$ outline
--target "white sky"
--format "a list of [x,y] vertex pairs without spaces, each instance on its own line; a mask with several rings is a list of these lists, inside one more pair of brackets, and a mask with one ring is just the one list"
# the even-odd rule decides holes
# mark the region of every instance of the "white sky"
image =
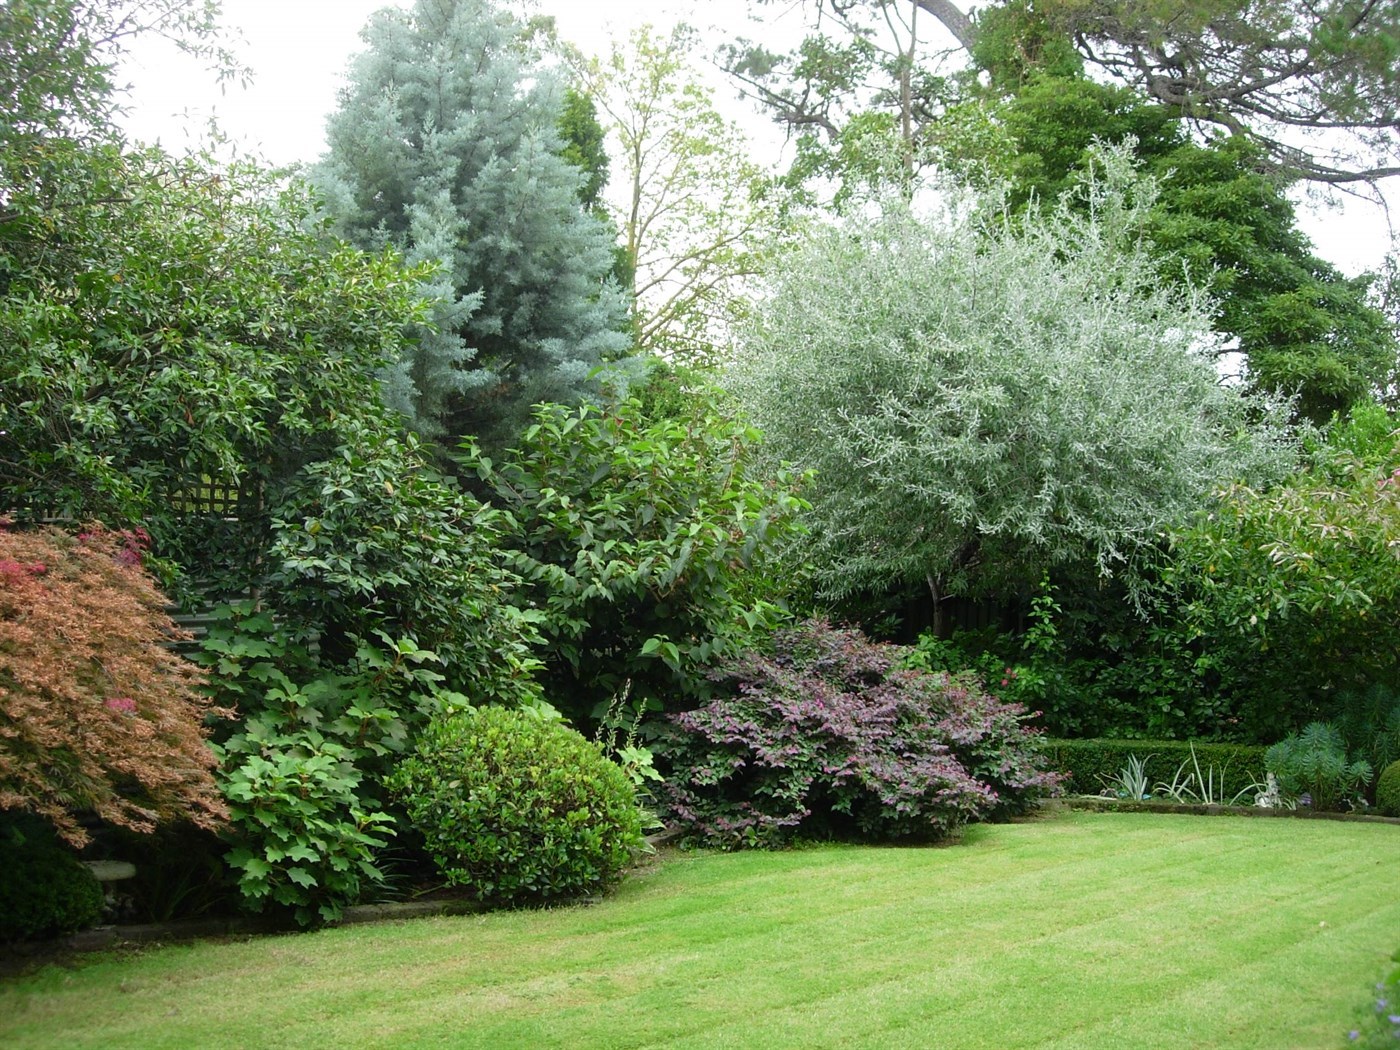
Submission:
[[[224,24],[242,34],[241,54],[255,75],[249,88],[230,86],[221,94],[210,73],[163,43],[141,42],[122,73],[132,86],[125,125],[136,139],[158,141],[177,152],[200,139],[211,116],[244,150],[277,165],[315,161],[324,149],[324,120],[333,108],[350,57],[362,47],[358,34],[371,12],[392,3],[405,7],[410,0],[223,0]],[[759,37],[773,47],[773,37],[797,33],[797,15],[782,16],[783,4],[768,7],[769,18],[782,18],[778,28],[757,32],[746,25],[746,0],[538,0],[535,9],[555,17],[562,36],[589,53],[600,54],[611,40],[644,23],[666,28],[681,18],[700,28]],[[1300,208],[1301,224],[1324,256],[1350,274],[1377,266],[1391,243],[1386,216],[1377,207],[1349,200],[1343,208]],[[780,133],[717,80],[725,113],[742,121],[755,141],[756,160],[776,161],[781,149]],[[502,2],[521,10],[525,4]]]
[[[372,12],[388,6],[410,7],[412,0],[222,0],[223,23],[244,37],[238,51],[255,76],[249,88],[230,85],[222,94],[206,70],[162,41],[141,40],[122,73],[132,87],[126,127],[135,137],[179,149],[199,139],[210,116],[216,116],[223,130],[274,164],[315,161],[324,148],[324,120],[334,107],[350,57],[364,47],[358,34]],[[562,36],[592,55],[604,52],[612,40],[645,23],[667,28],[682,19],[703,30],[722,18],[732,27],[745,22],[746,0],[537,0],[533,3],[498,0],[502,7],[554,16]]]

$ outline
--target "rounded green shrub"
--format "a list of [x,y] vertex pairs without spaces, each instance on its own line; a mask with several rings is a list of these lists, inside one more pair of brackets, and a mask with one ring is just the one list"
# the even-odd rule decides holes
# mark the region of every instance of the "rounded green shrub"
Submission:
[[486,903],[507,904],[552,900],[590,893],[617,881],[641,840],[640,815],[634,787],[622,769],[602,755],[598,747],[564,724],[529,713],[485,706],[438,717],[429,724],[412,756],[401,764],[389,781],[444,877]]
[[27,822],[21,826],[0,827],[0,942],[55,936],[91,926],[101,919],[103,908],[103,892],[92,871],[76,859],[72,851],[59,844],[49,830],[34,822],[33,827]]
[[1400,818],[1400,759],[1386,766],[1378,779],[1376,789],[1376,805],[1383,815]]

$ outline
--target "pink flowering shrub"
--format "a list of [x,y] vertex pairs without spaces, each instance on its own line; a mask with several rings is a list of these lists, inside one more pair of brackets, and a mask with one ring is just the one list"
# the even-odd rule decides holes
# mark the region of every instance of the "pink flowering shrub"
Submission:
[[184,817],[203,827],[216,827],[227,814],[212,777],[216,760],[205,739],[204,718],[210,702],[200,693],[201,672],[162,644],[178,635],[154,581],[140,565],[147,538],[140,532],[110,532],[96,527],[73,538],[56,529],[17,531],[0,518],[0,809],[25,810],[47,818],[70,843],[81,846],[87,837],[74,815],[90,810],[111,824],[148,832],[159,822]]
[[905,648],[872,642],[858,632],[815,621],[777,635],[772,654],[748,654],[715,676],[722,695],[699,709],[673,716],[662,746],[672,770],[659,794],[666,817],[685,826],[690,842],[726,848],[781,845],[795,836],[931,841],[947,837],[966,823],[1020,813],[1058,788],[1059,775],[1047,771],[1024,707],[1003,702],[984,691],[974,677],[902,669]]

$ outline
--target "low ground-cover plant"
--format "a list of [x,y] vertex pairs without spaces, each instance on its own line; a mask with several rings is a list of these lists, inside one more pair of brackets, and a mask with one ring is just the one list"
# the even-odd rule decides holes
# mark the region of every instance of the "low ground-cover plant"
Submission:
[[93,526],[74,537],[55,529],[21,531],[0,520],[0,810],[24,810],[46,817],[69,842],[81,846],[89,836],[74,814],[89,809],[111,824],[149,832],[157,823],[185,819],[212,829],[227,816],[212,776],[216,760],[205,739],[204,719],[211,702],[199,693],[199,669],[173,653],[166,644],[179,635],[153,579],[142,568],[144,537],[137,532],[115,533]]
[[599,747],[559,721],[536,713],[487,707],[446,713],[434,719],[420,738],[415,753],[400,764],[389,781],[447,881],[465,888],[473,897],[489,903],[512,904],[554,900],[596,892],[616,882],[642,842],[636,792],[626,772],[602,755]]
[[749,653],[714,676],[723,694],[699,709],[674,716],[662,742],[671,773],[658,792],[665,815],[685,826],[691,842],[728,848],[780,845],[800,835],[934,841],[973,821],[1023,812],[1037,799],[1055,792],[1060,778],[1047,771],[1023,707],[1004,703],[984,691],[974,677],[936,674],[901,667],[907,648],[871,642],[858,632],[813,622],[777,634],[771,654]]
[[1153,756],[1140,757],[1132,754],[1121,769],[1111,777],[1102,778],[1105,791],[1112,797],[1135,801],[1149,798],[1152,794],[1151,783],[1146,766]]
[[[1179,764],[1170,780],[1159,780],[1154,785],[1148,772],[1148,765],[1155,756],[1130,754],[1121,768],[1111,776],[1099,774],[1104,790],[1100,797],[1131,801],[1157,800],[1183,805],[1233,806],[1254,804],[1260,796],[1270,799],[1277,795],[1277,787],[1251,780],[1237,790],[1227,793],[1224,786],[1230,782],[1228,765],[1221,767],[1208,763],[1203,767],[1194,745],[1188,742],[1190,757]],[[1258,805],[1276,804],[1259,800]]]
[[1189,759],[1181,762],[1170,782],[1159,782],[1154,789],[1160,796],[1176,803],[1231,806],[1251,803],[1259,793],[1267,790],[1267,785],[1257,781],[1252,781],[1232,793],[1226,793],[1225,786],[1229,770],[1227,766],[1219,768],[1208,761],[1203,768],[1200,758],[1196,753],[1194,743],[1188,743],[1191,754]]

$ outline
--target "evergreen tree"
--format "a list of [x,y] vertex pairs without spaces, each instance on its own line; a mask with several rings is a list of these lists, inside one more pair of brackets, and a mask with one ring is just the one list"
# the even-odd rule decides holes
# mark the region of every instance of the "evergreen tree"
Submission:
[[[487,447],[507,442],[536,401],[577,401],[598,391],[602,367],[628,351],[626,296],[609,277],[613,261],[608,229],[579,203],[583,172],[564,157],[558,128],[565,100],[562,84],[532,51],[523,25],[485,0],[421,0],[409,11],[386,9],[374,15],[362,35],[368,49],[354,60],[339,109],[328,121],[329,152],[315,171],[343,236],[368,249],[389,245],[402,250],[411,262],[436,261],[440,273],[425,289],[433,301],[433,325],[420,331],[414,345],[386,377],[387,396],[425,433],[475,434]],[[636,368],[606,369],[620,380]]]

